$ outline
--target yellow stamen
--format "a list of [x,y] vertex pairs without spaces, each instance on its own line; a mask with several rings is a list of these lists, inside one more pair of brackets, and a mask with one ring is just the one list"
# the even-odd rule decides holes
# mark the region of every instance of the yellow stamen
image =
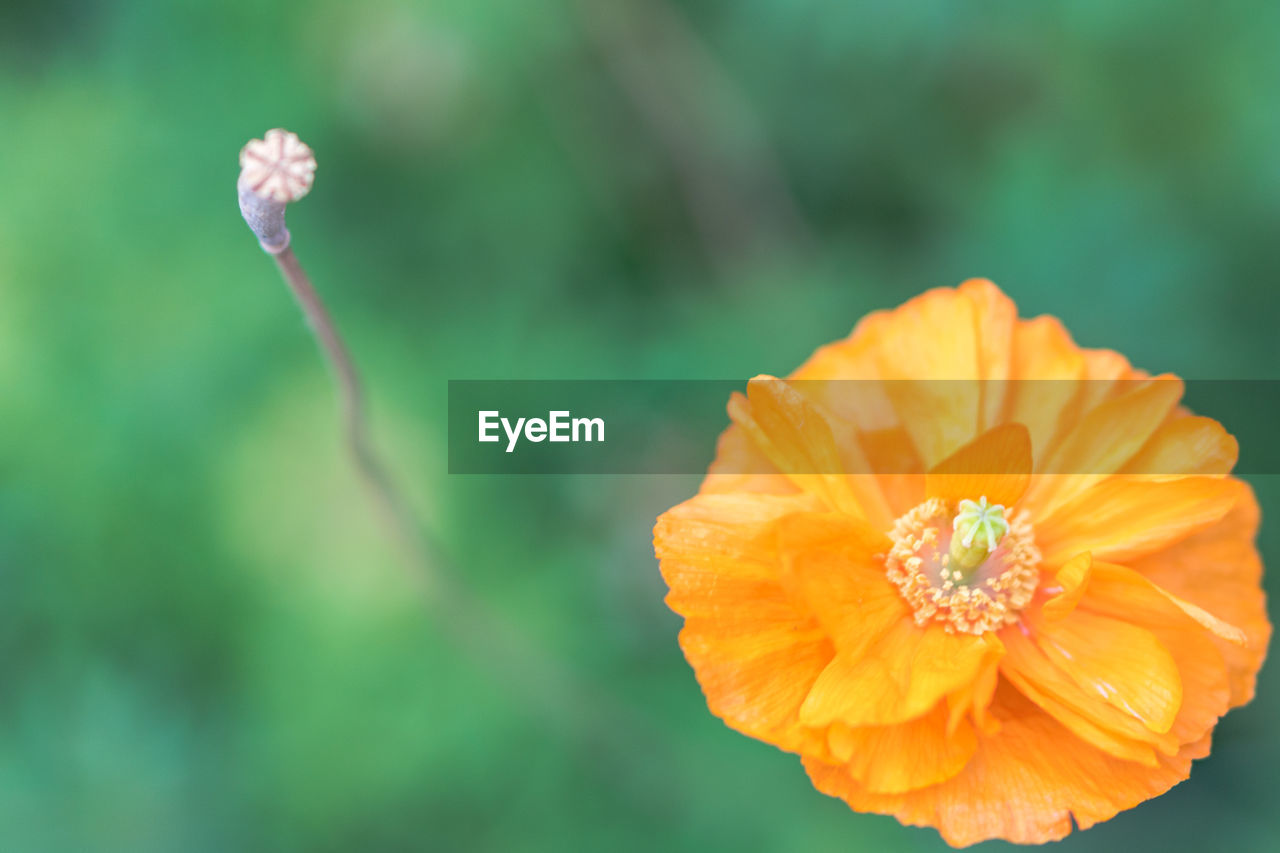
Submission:
[[889,535],[895,545],[884,557],[887,575],[913,610],[916,623],[922,626],[936,620],[949,630],[977,634],[997,630],[1016,621],[1018,612],[1029,603],[1039,582],[1040,555],[1034,544],[1033,532],[1025,511],[1006,521],[1003,506],[963,500],[958,509],[936,497],[922,503],[898,519]]

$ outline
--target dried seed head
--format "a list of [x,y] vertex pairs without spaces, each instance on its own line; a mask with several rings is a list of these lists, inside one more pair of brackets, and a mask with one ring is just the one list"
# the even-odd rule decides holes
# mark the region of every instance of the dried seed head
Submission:
[[277,202],[289,202],[299,200],[308,193],[312,185],[316,164],[312,151],[294,134],[281,129],[267,131],[263,140],[250,140],[240,152],[241,175],[240,181],[256,194],[266,199]]
[[308,193],[312,185],[316,162],[311,150],[294,134],[281,129],[267,131],[263,139],[250,140],[240,152],[241,173],[237,184],[241,213],[265,250],[274,254],[283,251],[289,244],[289,233],[283,221],[286,203],[300,199]]

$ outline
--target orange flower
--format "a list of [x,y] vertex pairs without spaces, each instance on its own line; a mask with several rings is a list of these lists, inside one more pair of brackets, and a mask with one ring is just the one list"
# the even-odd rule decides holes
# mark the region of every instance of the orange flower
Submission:
[[[961,846],[992,838],[1038,844],[1111,818],[1187,778],[1192,760],[1208,754],[1211,732],[1221,714],[1250,700],[1270,635],[1255,539],[1260,513],[1249,485],[1229,476],[1237,445],[1218,423],[1181,409],[1182,382],[1173,376],[1148,377],[1113,351],[1080,349],[1053,317],[1018,320],[1014,304],[988,281],[973,280],[865,318],[848,338],[820,349],[787,381],[759,376],[728,404],[733,424],[720,438],[717,458],[698,495],[659,517],[654,538],[672,609],[686,619],[679,640],[713,711],[736,730],[799,754],[816,788],[862,811],[894,815],[905,824],[935,826],[949,844]],[[1007,382],[797,382],[798,380],[1015,380]]]

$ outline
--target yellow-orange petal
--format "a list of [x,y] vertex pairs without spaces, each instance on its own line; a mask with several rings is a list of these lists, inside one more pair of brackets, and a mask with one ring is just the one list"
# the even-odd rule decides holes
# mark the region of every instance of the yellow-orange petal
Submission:
[[1219,522],[1168,548],[1128,563],[1130,567],[1163,589],[1199,607],[1245,632],[1247,642],[1242,645],[1215,638],[1214,642],[1228,666],[1232,708],[1248,702],[1254,695],[1257,672],[1265,659],[1272,630],[1261,582],[1263,567],[1254,543],[1259,525],[1259,509],[1251,487],[1242,480],[1226,480],[1235,491],[1237,500],[1230,512]]
[[1072,819],[1084,829],[1164,792],[1188,776],[1191,760],[1204,755],[1208,746],[1203,742],[1186,746],[1176,756],[1160,756],[1156,768],[1112,757],[1081,742],[1065,750],[1062,744],[1073,741],[1073,735],[1060,724],[1025,701],[1018,705],[997,736],[981,736],[973,757],[957,775],[941,784],[902,794],[876,794],[868,791],[841,766],[806,757],[804,765],[817,789],[845,800],[853,809],[892,815],[908,825],[935,826],[949,844],[959,847],[998,837],[1020,844],[1037,844],[1064,838],[1072,829]]
[[979,426],[980,375],[975,304],[955,290],[936,288],[909,301],[872,327],[875,335],[875,357],[880,376],[889,381],[883,384],[903,426],[910,434],[927,469],[932,467],[977,435]]
[[1053,620],[1064,618],[1074,611],[1085,591],[1091,574],[1092,557],[1088,551],[1067,561],[1056,573],[1053,586],[1058,590],[1042,605],[1042,612],[1045,618]]
[[1134,380],[1147,378],[1146,374],[1133,368],[1126,357],[1115,351],[1103,349],[1082,349],[1081,353],[1084,363],[1083,383],[1080,397],[1076,401],[1078,414],[1083,415],[1107,400],[1132,390],[1128,383]]
[[1071,420],[1073,403],[1082,387],[1078,381],[1085,373],[1085,359],[1057,318],[1042,316],[1018,324],[1014,332],[1013,378],[1007,410],[1009,420],[1026,424],[1031,437],[1034,458],[1039,462],[1045,458]]
[[781,559],[783,587],[817,619],[838,650],[851,659],[857,659],[890,628],[910,615],[910,609],[886,576],[883,564],[874,557],[888,548],[888,539],[883,533],[855,519],[833,513],[815,514],[796,514],[781,520],[778,526],[778,550]]
[[975,678],[948,694],[946,698],[948,707],[947,732],[951,734],[958,730],[967,715],[978,729],[987,734],[993,734],[999,730],[999,721],[989,714],[989,710],[999,679],[1001,661],[1005,654],[1005,647],[996,635],[987,636],[988,653]]
[[[1008,663],[1003,674],[1010,684],[1083,741],[1114,757],[1154,767],[1159,763],[1156,748],[1149,738],[1137,737],[1099,721],[1097,713],[1091,714],[1083,710],[1049,686],[1030,677],[1023,670],[1026,666],[1024,659],[1031,644],[1029,640],[1012,642],[1013,652],[1007,659]],[[1065,694],[1078,700],[1078,692],[1070,688]],[[1171,737],[1168,741],[1170,749],[1177,750]],[[1063,686],[1060,680],[1056,686]]]
[[898,427],[860,433],[859,440],[869,460],[875,460],[877,473],[876,478],[892,514],[896,518],[925,500],[925,472],[910,436],[904,428]]
[[960,285],[957,292],[972,303],[976,326],[977,366],[977,378],[983,380],[978,389],[981,396],[978,407],[979,419],[976,429],[981,433],[1001,423],[1009,387],[1007,380],[1011,377],[1014,329],[1017,324],[1017,309],[1013,302],[991,281],[984,279],[970,279]]
[[922,715],[947,694],[957,690],[977,677],[989,655],[991,643],[981,636],[946,632],[941,624],[934,623],[921,628],[908,619],[902,619],[859,657],[838,653],[814,683],[800,711],[800,719],[807,726],[824,726],[838,721],[850,726],[887,725],[904,722]]
[[798,487],[820,496],[830,508],[883,525],[892,517],[868,463],[851,430],[845,430],[839,442],[828,414],[783,380],[762,375],[749,381],[747,397],[735,394],[730,404],[730,414],[736,424],[746,432],[770,461]]
[[774,525],[780,517],[818,505],[810,495],[781,496],[747,493],[698,496],[661,515],[655,528],[655,548],[668,588],[667,604],[686,619],[679,641],[713,712],[733,728],[786,749],[800,750],[811,737],[798,721],[798,711],[813,682],[835,654],[833,645],[816,619],[794,601],[779,582],[780,568]]
[[1238,492],[1228,481],[1216,478],[1194,477],[1165,481],[1151,481],[1114,476],[1094,486],[1036,524],[1037,543],[1046,565],[1058,565],[1083,551],[1091,551],[1095,560],[1121,562],[1160,550],[1220,520],[1237,500]]
[[757,648],[725,646],[713,627],[695,622],[686,625],[679,635],[680,646],[693,669],[711,712],[735,730],[793,752],[806,751],[809,733],[798,721],[797,712],[813,682],[831,659],[834,650],[825,638],[813,637],[803,641],[794,640],[789,646],[771,649],[763,644]]
[[1234,467],[1238,457],[1238,442],[1220,423],[1210,418],[1195,416],[1179,416],[1167,421],[1154,433],[1143,448],[1121,469],[1121,473],[1163,476],[1184,476],[1189,475],[1222,476],[1229,474]]
[[962,720],[953,732],[948,732],[946,707],[940,703],[932,711],[912,721],[898,725],[852,728],[839,723],[833,724],[828,733],[830,753],[843,764],[846,771],[868,791],[891,794],[915,790],[939,783],[956,775],[972,757],[977,745],[977,739],[972,726]]
[[1149,764],[1156,759],[1154,750],[1167,755],[1176,754],[1181,744],[1170,732],[1154,732],[1134,716],[1110,704],[1095,690],[1084,687],[1056,664],[1029,635],[1013,629],[1002,632],[1007,652],[1001,663],[1001,673],[1007,683],[1056,719],[1083,740],[1116,757]]
[[1032,464],[1030,435],[1023,424],[1010,423],[993,428],[958,450],[930,471],[926,479],[926,495],[956,502],[986,497],[990,503],[1011,507],[1020,499],[1030,480]]
[[1152,632],[1124,621],[1078,608],[1068,617],[1059,621],[1040,618],[1031,610],[1026,617],[1034,640],[1047,657],[1084,689],[1098,694],[1108,703],[1140,720],[1154,732],[1166,732],[1172,726],[1183,700],[1183,687],[1176,660]]
[[676,572],[666,581],[674,590],[692,583],[712,585],[725,576],[775,580],[779,577],[774,526],[780,518],[797,513],[820,511],[824,505],[814,496],[802,493],[789,495],[744,492],[740,493],[698,495],[676,506],[658,518],[654,530],[655,551],[664,571]]
[[1247,643],[1247,634],[1241,629],[1228,623],[1196,605],[1177,596],[1135,571],[1120,565],[1100,563],[1094,567],[1095,582],[1085,606],[1089,609],[1127,619],[1146,625],[1157,625],[1176,628],[1187,628],[1185,616],[1216,637],[1231,644],[1240,645]]
[[[1151,632],[1176,660],[1183,685],[1183,700],[1170,732],[1181,742],[1191,742],[1206,734],[1229,708],[1230,690],[1226,663],[1214,642],[1215,632],[1230,633],[1235,629],[1197,608],[1188,611],[1179,600],[1125,567],[1101,563],[1096,565],[1089,589],[1079,606],[1083,610],[1127,621]],[[1239,638],[1235,635],[1223,640],[1229,644]]]
[[[1045,461],[1041,469],[1047,475],[1034,479],[1026,495],[1026,507],[1037,514],[1048,515],[1108,475],[1117,472],[1134,457],[1170,414],[1183,394],[1184,384],[1176,377],[1164,376],[1130,388],[1127,383],[1121,396],[1102,403],[1086,413]],[[1085,382],[1081,390],[1082,395],[1088,393],[1089,382]]]
[[742,428],[732,423],[718,438],[716,448],[716,457],[699,489],[703,493],[761,492],[776,494],[792,494],[801,491],[798,487],[778,471],[771,461],[765,456]]

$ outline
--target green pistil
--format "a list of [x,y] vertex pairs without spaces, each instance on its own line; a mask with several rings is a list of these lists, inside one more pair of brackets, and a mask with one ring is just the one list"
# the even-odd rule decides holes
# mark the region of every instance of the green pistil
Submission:
[[958,512],[953,521],[953,535],[949,551],[951,571],[960,573],[962,582],[966,581],[996,548],[1010,529],[1004,514],[1004,507],[999,504],[988,505],[986,496],[982,496],[979,502],[965,499],[960,502]]

